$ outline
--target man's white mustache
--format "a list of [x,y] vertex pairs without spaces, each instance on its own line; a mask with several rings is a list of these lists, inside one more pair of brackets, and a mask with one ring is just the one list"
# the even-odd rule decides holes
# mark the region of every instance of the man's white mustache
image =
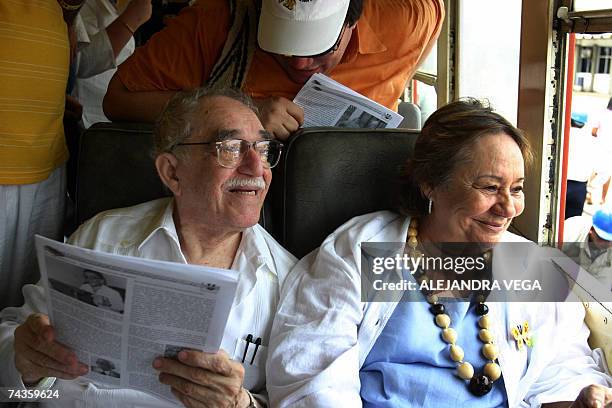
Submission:
[[225,183],[225,187],[229,190],[239,188],[251,188],[255,190],[261,190],[265,189],[266,185],[265,181],[264,181],[263,177],[256,177],[254,178],[233,178],[229,180]]

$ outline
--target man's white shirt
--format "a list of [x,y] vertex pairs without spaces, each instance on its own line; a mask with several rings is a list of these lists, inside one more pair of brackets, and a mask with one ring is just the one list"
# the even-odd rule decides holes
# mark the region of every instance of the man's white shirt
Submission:
[[[282,282],[297,260],[270,236],[261,226],[256,225],[245,230],[231,269],[239,271],[239,281],[236,295],[224,334],[221,347],[235,360],[242,361],[246,335],[251,334],[254,340],[260,336],[262,341],[252,365],[249,357],[244,363],[245,372],[244,387],[255,392],[265,392],[265,365],[269,336]],[[187,262],[181,250],[178,236],[172,216],[174,200],[166,198],[152,201],[132,207],[108,211],[99,214],[81,226],[69,239],[69,243],[78,246],[116,254],[183,263]],[[138,391],[127,389],[105,389],[78,378],[74,381],[58,380],[54,387],[60,390],[60,400],[45,400],[42,406],[73,407],[163,407],[171,404]],[[13,331],[33,312],[47,312],[44,290],[40,285],[26,285],[24,289],[25,305],[20,308],[8,308],[0,312],[0,367],[0,386],[18,388],[24,387],[14,362]],[[252,357],[253,344],[247,356]]]

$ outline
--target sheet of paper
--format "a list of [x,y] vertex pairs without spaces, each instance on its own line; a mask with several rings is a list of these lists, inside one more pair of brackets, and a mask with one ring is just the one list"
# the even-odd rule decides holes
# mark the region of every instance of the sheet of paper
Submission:
[[314,74],[306,83],[294,98],[294,102],[304,109],[305,118],[303,127],[326,126],[348,128],[397,128],[403,119],[401,115],[339,83],[322,74]]
[[41,274],[41,281],[48,293],[47,300],[50,320],[56,331],[57,340],[74,350],[80,361],[90,366],[90,372],[83,377],[108,386],[139,389],[178,403],[168,387],[158,382],[158,374],[152,367],[152,360],[159,356],[175,358],[181,349],[193,349],[216,353],[219,349],[237,287],[238,273],[234,271],[109,254],[76,247],[36,236],[37,253]]

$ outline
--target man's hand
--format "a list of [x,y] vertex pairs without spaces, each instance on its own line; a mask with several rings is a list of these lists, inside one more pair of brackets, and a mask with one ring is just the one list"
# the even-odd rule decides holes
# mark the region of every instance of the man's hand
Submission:
[[88,367],[84,364],[79,362],[75,353],[55,341],[55,334],[47,316],[42,314],[31,314],[24,323],[16,328],[14,336],[15,362],[17,370],[21,373],[23,382],[27,384],[35,383],[45,377],[54,377],[71,380],[88,373]]
[[303,109],[288,99],[281,97],[272,97],[270,98],[254,99],[254,103],[258,107],[260,119],[264,128],[273,133],[277,139],[284,141],[304,123],[304,113]]
[[202,407],[221,407],[225,408],[246,407],[249,403],[249,398],[242,386],[244,377],[244,369],[241,364],[230,359],[226,352],[222,350],[214,354],[191,350],[182,350],[178,355],[178,360],[163,358],[154,359],[153,367],[160,372],[159,378],[160,382],[171,386],[171,392],[188,408]]
[[612,388],[610,388],[595,384],[587,387],[583,388],[575,402],[571,406],[570,408],[603,408],[612,405]]

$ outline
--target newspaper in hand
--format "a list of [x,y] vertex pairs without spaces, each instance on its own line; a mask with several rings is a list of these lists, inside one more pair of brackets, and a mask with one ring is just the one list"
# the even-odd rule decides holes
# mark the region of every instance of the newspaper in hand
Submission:
[[84,378],[109,386],[142,390],[178,403],[168,386],[159,382],[157,373],[152,366],[153,359],[160,356],[174,358],[183,349],[194,349],[209,352],[218,352],[237,287],[238,273],[234,271],[109,254],[60,243],[37,235],[36,245],[42,283],[46,288],[49,319],[55,330],[57,341],[73,350],[81,362],[89,365],[90,370]]
[[323,126],[349,128],[397,128],[403,120],[402,116],[391,110],[322,74],[317,73],[310,78],[294,98],[293,102],[304,109],[304,122],[303,127]]

